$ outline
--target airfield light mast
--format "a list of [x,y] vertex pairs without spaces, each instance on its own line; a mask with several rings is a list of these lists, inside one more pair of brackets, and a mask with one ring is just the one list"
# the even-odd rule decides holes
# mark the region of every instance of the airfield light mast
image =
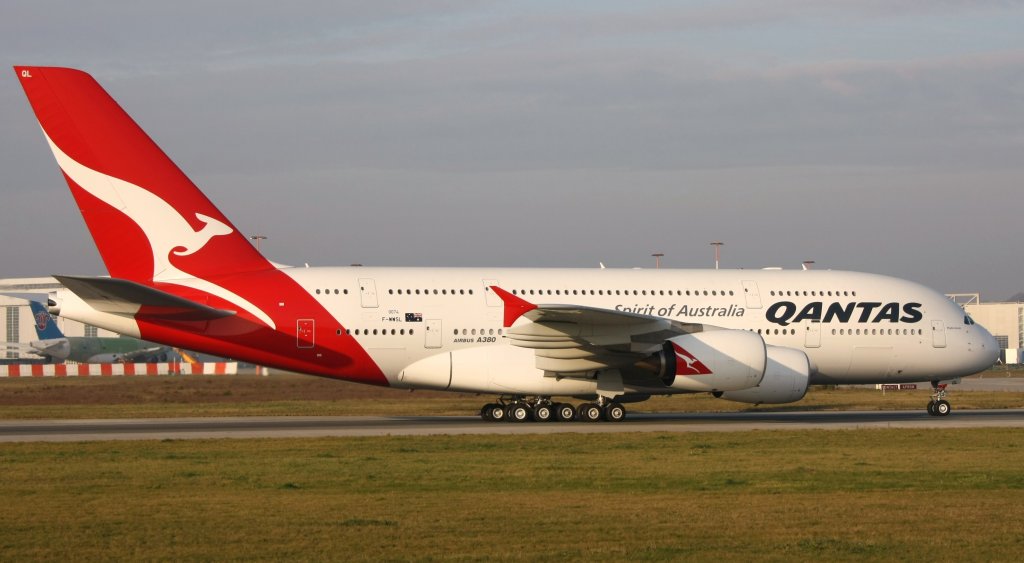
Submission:
[[720,247],[725,244],[720,241],[715,241],[710,243],[714,247],[715,251],[715,269],[718,270],[720,263]]
[[260,240],[265,240],[269,237],[259,234],[249,235],[249,239],[253,240],[256,248],[259,253],[260,250]]

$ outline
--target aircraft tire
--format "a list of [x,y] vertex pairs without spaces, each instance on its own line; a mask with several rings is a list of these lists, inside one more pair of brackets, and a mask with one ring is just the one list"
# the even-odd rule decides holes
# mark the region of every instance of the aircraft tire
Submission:
[[506,416],[509,421],[517,423],[521,423],[530,420],[531,415],[529,406],[525,403],[516,401],[509,406]]
[[622,404],[615,402],[609,402],[604,408],[603,414],[606,421],[611,422],[620,422],[626,417],[626,411]]
[[533,408],[532,417],[535,422],[549,422],[555,418],[555,410],[551,404],[538,404]]
[[572,422],[576,417],[576,410],[571,404],[565,403],[560,403],[555,406],[555,411],[556,419],[560,422]]
[[935,403],[934,409],[937,416],[948,416],[951,411],[951,406],[949,402],[944,400],[940,400]]
[[586,422],[596,422],[600,420],[602,415],[602,408],[595,403],[583,403],[578,408],[578,412],[579,420]]
[[929,415],[933,416],[937,416],[937,414],[935,410],[935,405],[936,405],[935,401],[929,401],[928,405],[927,406],[927,411]]
[[506,409],[502,404],[493,403],[488,405],[488,412],[489,420],[497,422],[505,419],[506,415]]

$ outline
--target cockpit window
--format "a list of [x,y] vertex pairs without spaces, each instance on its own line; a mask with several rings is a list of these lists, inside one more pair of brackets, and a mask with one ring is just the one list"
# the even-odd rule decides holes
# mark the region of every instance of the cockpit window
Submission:
[[970,326],[970,325],[974,325],[975,323],[973,320],[969,315],[965,315],[964,320],[964,324]]

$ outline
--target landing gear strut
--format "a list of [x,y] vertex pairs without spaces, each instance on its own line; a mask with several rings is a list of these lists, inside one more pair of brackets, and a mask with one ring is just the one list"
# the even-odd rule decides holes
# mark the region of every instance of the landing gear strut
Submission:
[[518,396],[509,398],[503,397],[497,402],[485,404],[481,409],[480,415],[483,420],[491,422],[499,421],[518,422],[534,421],[539,422],[549,422],[553,421],[564,422],[574,421],[597,422],[602,420],[610,422],[620,422],[626,417],[626,410],[620,403],[603,399],[597,403],[584,403],[576,407],[568,403],[554,403],[547,397],[539,397],[530,399]]
[[934,392],[928,404],[927,409],[928,414],[934,416],[948,416],[952,410],[949,402],[945,400],[947,393],[946,388],[948,384],[941,384],[937,381],[932,381],[931,385]]

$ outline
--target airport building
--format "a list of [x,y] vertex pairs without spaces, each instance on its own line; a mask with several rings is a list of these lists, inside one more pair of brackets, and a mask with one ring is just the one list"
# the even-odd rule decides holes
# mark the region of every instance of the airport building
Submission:
[[[45,302],[48,293],[62,287],[53,277],[39,278],[0,279],[0,310],[4,321],[0,330],[0,342],[8,344],[1,351],[0,362],[6,363],[22,361],[38,361],[40,357],[29,352],[28,343],[38,339],[35,328],[35,320],[30,308],[28,299]],[[117,337],[116,333],[60,317],[56,317],[57,325],[66,336],[88,336]],[[12,344],[23,344],[17,348]]]
[[963,306],[966,312],[977,322],[986,328],[996,339],[1002,351],[1001,361],[1006,364],[1022,364],[1024,349],[1024,302],[981,302],[979,294],[951,294],[951,298]]

